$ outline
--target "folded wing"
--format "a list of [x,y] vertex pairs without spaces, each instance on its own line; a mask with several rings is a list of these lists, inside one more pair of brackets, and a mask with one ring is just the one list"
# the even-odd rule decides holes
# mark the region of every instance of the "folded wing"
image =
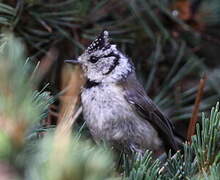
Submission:
[[157,131],[160,137],[163,140],[167,153],[170,149],[172,154],[174,154],[178,149],[174,136],[172,123],[163,115],[159,109],[146,94],[144,89],[140,83],[138,82],[134,73],[131,73],[128,78],[120,82],[120,84],[124,90],[124,96],[127,101],[138,115],[142,117],[142,119],[146,120],[152,124],[152,125]]

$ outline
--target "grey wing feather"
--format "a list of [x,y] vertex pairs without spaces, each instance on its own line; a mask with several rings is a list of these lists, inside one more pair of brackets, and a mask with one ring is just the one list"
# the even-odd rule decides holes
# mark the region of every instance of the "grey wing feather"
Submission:
[[125,95],[124,93],[125,98],[132,107],[136,113],[137,112],[143,119],[145,119],[151,123],[156,130],[157,130],[160,137],[163,141],[167,152],[171,149],[171,152],[174,153],[178,150],[175,140],[174,136],[172,123],[166,118],[152,101],[146,94],[144,89],[139,82],[138,82],[134,73],[132,73],[124,80],[120,83],[122,86],[124,90]]

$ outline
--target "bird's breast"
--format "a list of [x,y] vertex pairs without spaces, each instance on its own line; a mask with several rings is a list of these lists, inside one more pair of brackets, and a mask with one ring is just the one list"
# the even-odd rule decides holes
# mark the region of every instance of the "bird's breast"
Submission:
[[96,128],[97,130],[99,129],[108,128],[113,125],[115,121],[120,121],[121,115],[128,112],[130,109],[123,95],[122,89],[116,85],[98,85],[100,86],[96,86],[89,89],[83,89],[82,94],[81,92],[81,97],[83,108],[83,114],[86,121],[88,125],[92,128]]
[[124,93],[122,89],[116,85],[100,85],[87,89],[83,89],[81,96],[82,103],[83,107],[83,115],[89,129],[95,140],[103,139],[112,142],[119,142],[123,144],[128,144],[128,142],[134,145],[134,146],[139,145],[139,149],[143,145],[144,149],[147,147],[155,149],[155,147],[159,147],[161,143],[157,133],[150,123],[146,120],[143,120],[132,108],[130,104],[126,101],[124,97]]

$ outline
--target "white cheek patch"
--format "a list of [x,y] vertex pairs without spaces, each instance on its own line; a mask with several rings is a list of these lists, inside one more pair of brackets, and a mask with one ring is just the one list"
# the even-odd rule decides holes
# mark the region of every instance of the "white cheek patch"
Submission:
[[109,70],[109,69],[112,65],[114,62],[115,57],[109,57],[107,58],[101,58],[100,60],[100,64],[98,64],[100,72],[103,74],[106,74]]

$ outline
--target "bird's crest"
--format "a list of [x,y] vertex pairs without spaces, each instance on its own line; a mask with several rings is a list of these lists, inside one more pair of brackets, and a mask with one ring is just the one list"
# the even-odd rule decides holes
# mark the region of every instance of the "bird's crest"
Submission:
[[109,35],[108,31],[104,30],[105,31],[102,31],[98,37],[91,43],[87,49],[87,52],[90,53],[94,52],[94,51],[102,49],[102,48],[107,46],[109,43]]

